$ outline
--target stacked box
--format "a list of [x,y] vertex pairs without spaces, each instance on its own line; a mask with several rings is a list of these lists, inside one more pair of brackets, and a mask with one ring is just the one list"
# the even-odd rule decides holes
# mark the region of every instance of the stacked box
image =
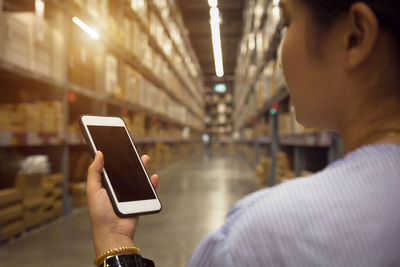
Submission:
[[52,133],[56,133],[60,134],[64,132],[64,122],[63,107],[60,101],[48,101],[50,102],[27,103],[20,103],[16,105],[12,104],[0,104],[0,131],[21,132],[31,132]]
[[159,137],[160,135],[161,130],[161,126],[159,122],[155,122],[150,124],[147,132],[148,136],[155,137]]
[[284,152],[278,152],[277,154],[276,152],[277,166],[277,170],[276,175],[277,173],[276,179],[276,183],[280,183],[293,178],[295,177],[295,175],[294,171],[290,168],[290,164],[288,155]]
[[32,12],[5,12],[2,23],[1,35],[3,36],[1,53],[4,60],[43,75],[50,76],[51,72],[52,57],[51,52],[52,48],[51,33],[51,28],[43,17],[38,16]]
[[270,135],[270,126],[268,124],[264,123],[259,123],[261,124],[258,124],[256,128],[257,136],[266,136]]
[[93,48],[77,45],[73,45],[69,47],[68,66],[68,81],[72,83],[86,88],[87,89],[94,89],[94,53]]
[[40,132],[45,133],[60,133],[58,134],[64,133],[64,116],[63,107],[61,102],[56,101],[48,102],[38,102],[40,117]]
[[30,67],[30,63],[32,50],[32,31],[30,22],[26,20],[27,13],[24,14],[19,12],[3,12],[1,24],[1,57],[5,60],[11,63],[27,69],[31,68]]
[[17,110],[15,105],[11,104],[1,104],[0,107],[0,130],[3,131],[20,132],[24,132],[25,130],[25,120],[24,115],[25,115],[21,110]]
[[124,63],[123,70],[123,84],[124,98],[127,102],[135,104],[140,104],[140,89],[142,81],[143,78],[142,78],[141,74],[136,71],[128,65]]
[[17,110],[23,114],[25,123],[24,131],[27,132],[40,132],[41,130],[41,125],[40,112],[39,105],[35,103],[21,103],[17,105]]
[[105,68],[105,88],[108,95],[120,99],[124,99],[124,95],[121,88],[119,80],[119,64],[118,60],[114,55],[108,54],[106,55]]
[[142,137],[146,136],[145,119],[146,119],[145,115],[141,114],[134,114],[132,121],[132,125],[131,132],[134,137]]
[[60,30],[53,28],[52,33],[52,65],[51,67],[52,71],[51,76],[55,79],[63,82],[67,80],[66,79],[67,70],[65,62],[66,62],[66,54],[65,49],[66,51],[65,40],[64,35]]
[[293,119],[291,114],[287,113],[283,114],[282,113],[279,117],[279,134],[282,135],[289,135],[293,133]]
[[39,174],[19,174],[15,175],[3,175],[1,182],[1,187],[5,188],[10,187],[15,187],[19,189],[22,195],[23,214],[24,228],[27,229],[31,228],[40,224],[43,222],[43,214],[44,192],[42,184],[42,176]]
[[148,6],[147,1],[143,0],[131,0],[131,8],[143,22],[143,23],[147,24],[148,22]]
[[92,157],[88,151],[84,152],[80,151],[77,153],[70,153],[70,161],[69,159],[70,167],[69,165],[70,182],[74,183],[77,182],[81,182],[86,181],[87,172],[89,167],[93,160]]
[[[33,19],[33,47],[32,66],[32,70],[43,75],[50,76],[51,72],[51,42],[50,29],[46,21],[42,18]],[[31,15],[34,16],[34,14]]]
[[265,158],[261,159],[260,163],[257,167],[256,169],[258,177],[259,177],[261,184],[266,185],[268,181],[269,176],[271,171],[272,160],[269,156],[268,158]]
[[132,20],[125,16],[123,19],[123,33],[124,45],[126,49],[130,50],[132,46]]
[[62,197],[63,191],[62,187],[63,181],[63,175],[59,173],[58,174],[46,175],[42,177],[42,180],[44,191],[45,196],[43,208],[44,210],[44,221],[48,221],[55,218],[60,217],[63,213],[63,208]]
[[86,194],[86,182],[81,182],[77,183],[70,183],[69,187],[71,196],[72,196],[72,202],[74,207],[78,207],[86,205],[87,201]]
[[22,196],[19,189],[14,187],[14,188],[1,189],[0,192],[0,241],[3,241],[12,238],[12,237],[21,233],[25,230],[24,226],[23,215]]

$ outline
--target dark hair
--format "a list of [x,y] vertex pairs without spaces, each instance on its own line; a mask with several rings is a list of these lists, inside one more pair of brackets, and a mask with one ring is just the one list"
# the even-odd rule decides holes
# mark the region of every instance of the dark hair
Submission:
[[363,2],[369,6],[374,12],[379,22],[380,26],[389,30],[394,36],[397,45],[400,51],[400,0],[301,0],[304,2],[310,7],[314,16],[317,20],[322,26],[328,26],[340,15],[345,12],[355,3],[359,2]]

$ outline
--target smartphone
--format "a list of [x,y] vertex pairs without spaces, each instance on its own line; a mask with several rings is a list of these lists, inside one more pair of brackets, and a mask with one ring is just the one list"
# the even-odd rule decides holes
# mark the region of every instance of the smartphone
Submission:
[[122,119],[118,117],[102,116],[82,115],[79,120],[81,129],[94,158],[97,151],[101,151],[104,156],[104,168],[102,173],[103,185],[107,191],[115,212],[120,217],[129,217],[160,212],[162,207],[155,190],[141,160],[126,126]]

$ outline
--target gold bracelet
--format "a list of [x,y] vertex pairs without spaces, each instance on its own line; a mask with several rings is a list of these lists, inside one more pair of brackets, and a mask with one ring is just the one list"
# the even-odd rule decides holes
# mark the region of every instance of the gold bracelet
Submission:
[[97,266],[106,258],[110,256],[114,256],[122,254],[136,254],[140,255],[141,253],[140,249],[134,246],[129,246],[127,247],[125,246],[123,247],[111,249],[107,251],[102,253],[94,260],[94,264]]

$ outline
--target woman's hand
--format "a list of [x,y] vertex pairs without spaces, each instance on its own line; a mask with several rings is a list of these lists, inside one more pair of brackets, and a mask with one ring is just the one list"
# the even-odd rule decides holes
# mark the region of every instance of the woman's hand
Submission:
[[[123,246],[134,246],[134,235],[138,222],[139,217],[129,218],[121,218],[116,215],[114,211],[108,195],[105,188],[102,187],[101,178],[101,174],[104,164],[103,154],[101,152],[97,152],[95,158],[88,171],[87,184],[87,194],[89,211],[92,227],[92,231],[95,250],[97,256],[105,251]],[[151,181],[155,189],[158,187],[158,176],[153,174]],[[146,168],[150,160],[150,156],[144,155],[141,160]]]

